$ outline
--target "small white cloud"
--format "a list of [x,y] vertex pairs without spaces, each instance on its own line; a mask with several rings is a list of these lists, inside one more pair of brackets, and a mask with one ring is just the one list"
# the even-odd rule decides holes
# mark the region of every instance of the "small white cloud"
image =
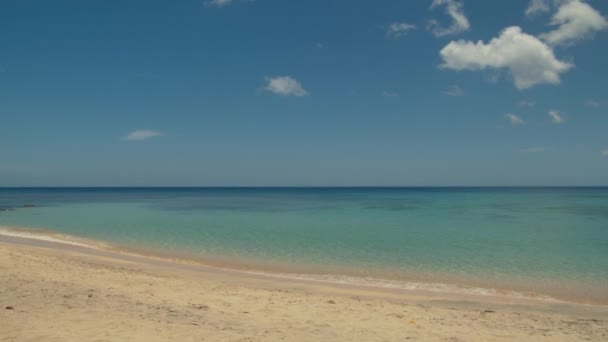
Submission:
[[526,148],[518,150],[518,152],[525,153],[541,153],[545,152],[545,148],[543,147],[528,147],[530,148]]
[[391,24],[388,27],[386,32],[387,36],[394,38],[398,38],[406,35],[411,31],[417,29],[417,25],[411,24],[404,22],[395,22]]
[[432,10],[440,6],[445,6],[445,11],[453,20],[452,24],[448,27],[441,26],[436,20],[429,21],[428,28],[435,36],[439,37],[448,35],[452,35],[464,32],[470,30],[470,24],[464,12],[462,2],[455,0],[433,0],[431,7]]
[[205,6],[212,7],[221,7],[229,5],[234,1],[232,0],[209,0],[204,2]]
[[595,32],[608,28],[608,21],[596,10],[584,2],[577,0],[570,0],[562,3],[552,18],[551,23],[552,26],[558,26],[555,30],[540,35],[540,37],[550,45],[554,46],[561,45],[569,45],[581,40],[589,37]]
[[549,12],[551,7],[551,3],[550,0],[531,0],[525,12],[526,17],[527,16],[532,16],[541,13]]
[[551,118],[552,122],[556,124],[561,124],[565,122],[565,120],[560,113],[556,110],[550,110],[548,113],[548,114]]
[[506,114],[505,113],[505,118],[513,125],[523,125],[525,124],[524,120],[520,117],[514,114],[510,113]]
[[608,156],[608,148],[607,148],[603,150],[602,149],[601,154],[604,156]]
[[534,107],[536,104],[536,102],[532,101],[522,101],[518,104],[522,107]]
[[256,0],[208,0],[203,2],[206,7],[222,7],[230,5],[236,2],[247,3],[253,2]]
[[320,49],[324,48],[324,46],[321,42],[317,42],[315,45],[316,48]]
[[394,91],[383,91],[382,94],[383,97],[392,98],[398,97],[400,96],[399,93],[398,93]]
[[443,62],[440,67],[457,71],[464,70],[478,71],[488,69],[507,69],[513,78],[516,87],[521,90],[543,83],[556,84],[560,83],[560,74],[569,70],[573,65],[561,61],[556,58],[551,48],[535,37],[523,32],[520,27],[514,26],[503,30],[499,36],[490,40],[487,44],[482,41],[475,42],[462,40],[449,42],[440,52]]
[[265,88],[266,90],[279,95],[286,96],[295,96],[299,97],[304,96],[309,94],[301,85],[298,81],[288,76],[277,76],[279,77],[265,78],[268,83]]
[[599,108],[600,107],[600,103],[598,101],[590,99],[590,100],[585,101],[585,105],[589,107],[595,108]]
[[136,130],[132,132],[131,132],[122,139],[124,140],[135,141],[140,140],[144,140],[156,137],[160,137],[165,135],[164,134],[160,132],[149,130]]
[[445,90],[441,92],[441,94],[449,96],[453,96],[455,97],[464,95],[464,92],[460,86],[456,85],[451,85]]

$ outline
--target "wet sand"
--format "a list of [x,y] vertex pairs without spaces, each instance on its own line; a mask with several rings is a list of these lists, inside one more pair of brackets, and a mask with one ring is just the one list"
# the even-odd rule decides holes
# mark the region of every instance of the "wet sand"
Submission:
[[516,340],[539,341],[608,341],[608,307],[550,302],[493,296],[459,295],[335,285],[270,277],[149,257],[110,252],[56,242],[4,236],[0,238],[0,341],[165,341],[169,340],[246,341],[394,341],[409,340],[432,341],[509,341]]

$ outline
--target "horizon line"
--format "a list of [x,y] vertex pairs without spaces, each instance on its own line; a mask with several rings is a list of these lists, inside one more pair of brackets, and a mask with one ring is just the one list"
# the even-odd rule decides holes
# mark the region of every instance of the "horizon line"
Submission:
[[274,188],[278,189],[299,188],[305,189],[308,188],[393,188],[608,188],[608,185],[306,185],[302,186],[296,185],[262,185],[258,186],[224,185],[201,185],[191,186],[177,185],[139,186],[124,186],[120,185],[98,186],[86,186],[77,185],[73,186],[0,186],[0,189],[94,189],[146,189],[157,188],[190,189],[194,188],[205,189],[262,189]]

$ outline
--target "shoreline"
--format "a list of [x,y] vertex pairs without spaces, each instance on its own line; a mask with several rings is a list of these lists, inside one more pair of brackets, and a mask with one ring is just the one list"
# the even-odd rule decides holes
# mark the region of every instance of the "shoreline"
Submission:
[[608,337],[608,307],[496,297],[458,295],[448,296],[418,291],[401,291],[277,278],[199,265],[193,265],[142,256],[134,256],[66,245],[55,242],[4,237],[0,242],[0,319],[3,323],[0,340],[124,340],[149,341],[206,339],[211,340],[357,340],[380,341],[405,339],[435,341],[531,340],[535,341],[576,340],[602,341]]
[[285,268],[269,270],[260,269],[255,262],[252,267],[245,267],[237,262],[224,259],[195,259],[167,253],[161,254],[156,252],[119,247],[102,241],[78,237],[48,230],[8,226],[0,226],[0,243],[20,244],[32,247],[41,247],[50,249],[63,250],[108,258],[122,259],[143,264],[154,264],[206,272],[212,271],[230,273],[239,276],[265,278],[272,281],[317,284],[326,286],[360,288],[377,292],[402,292],[409,295],[443,299],[466,298],[472,302],[507,303],[546,303],[608,308],[608,303],[594,303],[563,299],[535,292],[523,292],[515,290],[473,286],[466,286],[450,283],[393,280],[374,277],[363,277],[350,275],[294,272]]
[[472,287],[461,287],[450,284],[437,283],[403,282],[374,278],[367,278],[338,275],[270,272],[254,269],[235,268],[233,264],[223,265],[185,258],[175,257],[119,248],[105,242],[87,239],[64,234],[27,228],[0,226],[0,244],[21,245],[31,248],[42,248],[61,253],[66,252],[79,254],[84,256],[131,263],[143,266],[161,267],[204,274],[215,273],[237,278],[262,280],[273,286],[280,287],[288,285],[342,289],[367,292],[372,297],[385,297],[404,296],[408,299],[417,299],[462,302],[463,299],[471,303],[484,304],[508,304],[538,306],[548,305],[597,308],[608,310],[608,305],[563,300],[540,294],[527,294],[514,291]]

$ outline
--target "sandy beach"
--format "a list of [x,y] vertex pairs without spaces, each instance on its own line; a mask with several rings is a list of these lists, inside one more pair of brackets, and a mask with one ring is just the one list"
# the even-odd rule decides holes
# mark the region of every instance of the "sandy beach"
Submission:
[[604,341],[608,339],[608,308],[604,307],[487,297],[447,297],[436,294],[349,287],[274,278],[144,257],[124,255],[57,243],[4,236],[0,242],[0,341],[163,341],[171,340],[244,341],[394,341],[409,340],[432,341],[511,341],[515,340],[540,341]]

